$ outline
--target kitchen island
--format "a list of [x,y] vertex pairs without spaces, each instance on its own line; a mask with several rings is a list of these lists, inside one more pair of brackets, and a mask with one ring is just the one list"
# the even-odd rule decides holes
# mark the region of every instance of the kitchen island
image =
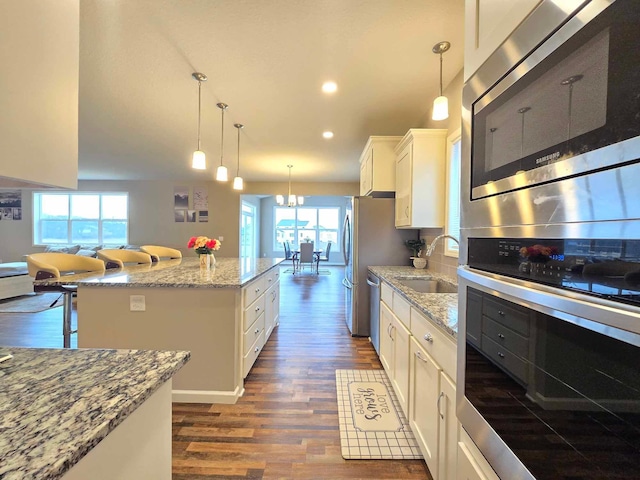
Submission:
[[56,479],[74,480],[84,478],[95,480],[118,478],[171,479],[171,378],[189,359],[189,351],[149,351],[40,349],[1,347],[2,352],[10,352],[14,357],[0,364],[0,476],[3,480]]
[[183,258],[146,265],[125,266],[121,269],[108,270],[103,274],[90,273],[65,276],[36,282],[38,286],[78,285],[78,344],[79,348],[110,348],[172,350],[189,350],[192,355],[191,362],[177,374],[173,381],[173,401],[200,403],[235,403],[244,392],[243,381],[278,321],[279,283],[279,265],[283,259],[261,258],[255,259],[219,258],[215,267],[208,270],[200,269],[198,258]]

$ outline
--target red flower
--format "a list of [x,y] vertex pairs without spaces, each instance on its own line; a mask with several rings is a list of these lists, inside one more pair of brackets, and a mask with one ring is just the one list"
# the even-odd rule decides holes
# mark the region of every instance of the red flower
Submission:
[[216,241],[215,239],[211,239],[206,243],[206,247],[211,249],[215,249],[216,245]]
[[195,246],[196,238],[197,237],[191,237],[188,243],[188,248],[193,248]]

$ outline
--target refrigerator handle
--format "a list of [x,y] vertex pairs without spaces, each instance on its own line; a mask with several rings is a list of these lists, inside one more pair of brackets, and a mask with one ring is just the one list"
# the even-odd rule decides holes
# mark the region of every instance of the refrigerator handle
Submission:
[[351,289],[352,289],[353,285],[347,278],[344,278],[342,281],[342,283],[346,288]]
[[349,262],[348,254],[346,246],[347,242],[347,234],[349,228],[350,228],[348,215],[346,215],[345,218],[343,226],[342,239],[342,249],[345,266],[347,266]]
[[377,283],[373,282],[368,278],[367,279],[367,284],[375,288],[379,288],[380,286],[380,282],[379,279]]

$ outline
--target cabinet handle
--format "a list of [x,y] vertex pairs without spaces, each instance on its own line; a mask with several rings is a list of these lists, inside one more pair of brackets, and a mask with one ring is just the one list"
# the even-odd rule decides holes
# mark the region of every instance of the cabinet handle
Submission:
[[259,306],[255,308],[255,311],[258,312],[260,311],[260,307]]
[[255,291],[255,293],[258,293],[260,290],[260,288],[256,288]]
[[502,316],[506,315],[505,314],[505,312],[500,310],[499,309],[497,313]]
[[396,327],[394,325],[390,325],[390,335],[391,341],[395,341],[395,340],[392,335],[393,331]]
[[420,351],[416,351],[418,352],[415,352],[415,356],[422,361],[426,363],[428,363],[428,360],[422,357]]
[[258,353],[260,349],[258,348],[260,347],[256,347],[254,351],[254,353]]
[[428,333],[424,335],[423,339],[430,343],[433,343],[433,338],[432,334],[428,332]]
[[498,333],[498,335],[497,335],[500,339],[504,339],[505,337],[502,333]]
[[256,328],[255,333],[257,336],[259,334],[260,330],[259,328]]
[[272,282],[272,280],[274,279],[270,278],[269,277],[268,282]]
[[409,206],[407,205],[405,209],[405,215],[408,219],[409,213]]
[[502,352],[498,351],[497,354],[500,358],[505,358],[505,356]]
[[390,338],[391,336],[391,330],[390,332],[392,325],[393,324],[389,324],[387,328],[387,333]]
[[440,404],[441,400],[444,396],[445,395],[444,392],[441,392],[438,398],[437,403],[437,410],[439,415],[441,419],[444,419],[444,415],[441,413],[440,408]]

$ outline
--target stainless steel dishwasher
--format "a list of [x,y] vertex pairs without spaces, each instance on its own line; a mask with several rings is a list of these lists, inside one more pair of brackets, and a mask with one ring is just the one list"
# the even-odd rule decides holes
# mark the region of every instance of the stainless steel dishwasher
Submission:
[[379,355],[379,334],[380,312],[380,279],[370,272],[368,274],[367,283],[370,287],[370,340],[376,351]]

